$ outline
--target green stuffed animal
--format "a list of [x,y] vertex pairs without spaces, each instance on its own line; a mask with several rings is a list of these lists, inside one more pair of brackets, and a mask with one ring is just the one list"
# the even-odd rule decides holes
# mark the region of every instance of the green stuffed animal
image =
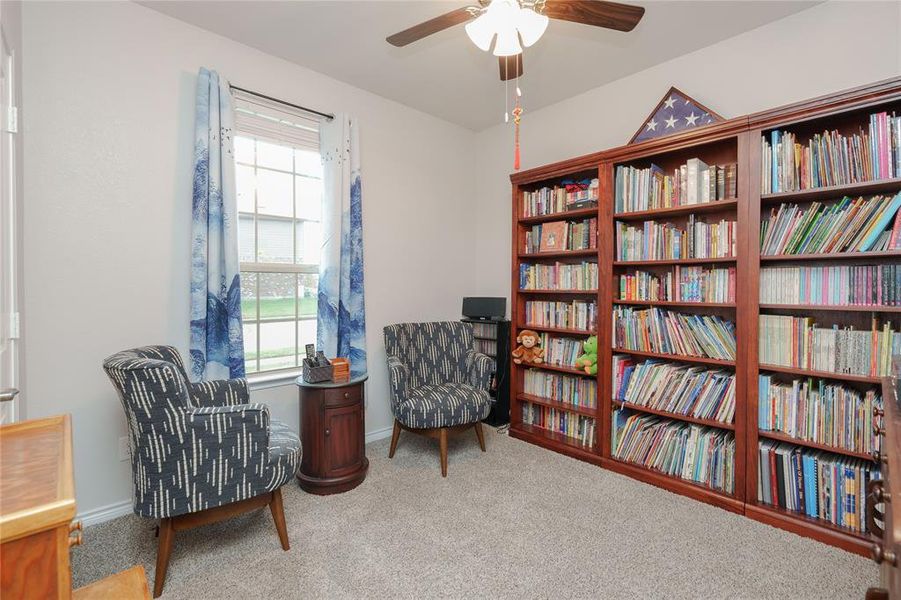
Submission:
[[597,336],[591,336],[583,342],[584,354],[579,357],[576,361],[576,368],[584,368],[585,372],[590,375],[596,375],[597,371]]

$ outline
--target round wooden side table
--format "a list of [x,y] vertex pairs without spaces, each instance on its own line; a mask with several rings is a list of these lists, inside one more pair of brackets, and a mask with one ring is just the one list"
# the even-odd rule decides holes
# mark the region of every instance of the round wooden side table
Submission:
[[364,382],[369,376],[365,374],[342,383],[329,382],[317,383],[307,383],[300,377],[295,381],[299,388],[301,433],[303,453],[301,465],[297,477],[300,487],[309,493],[324,495],[340,493],[353,489],[365,479],[369,464],[365,454],[364,397]]

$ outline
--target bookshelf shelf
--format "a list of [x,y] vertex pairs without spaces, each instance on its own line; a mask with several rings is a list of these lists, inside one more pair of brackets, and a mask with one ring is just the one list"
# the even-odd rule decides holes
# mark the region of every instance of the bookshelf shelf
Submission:
[[731,367],[735,366],[735,361],[730,361],[705,357],[700,357],[659,353],[625,349],[617,347],[612,348],[612,353],[651,358],[657,358],[681,362],[702,364]]
[[529,225],[553,221],[575,219],[583,219],[597,216],[598,212],[598,207],[563,212],[546,215],[533,216],[520,218],[518,221],[521,225]]
[[699,213],[715,212],[733,210],[737,209],[738,199],[726,199],[717,201],[705,203],[679,206],[667,208],[628,212],[624,213],[615,213],[614,218],[619,221],[629,221],[651,219],[658,219],[667,217]]
[[594,418],[597,412],[597,407],[576,406],[572,404],[556,401],[538,396],[522,393],[516,397],[523,402],[538,404],[552,408],[580,414]]
[[874,181],[809,189],[807,190],[773,193],[760,195],[761,203],[765,205],[787,202],[808,202],[845,196],[858,196],[883,193],[901,190],[901,178],[893,178]]
[[652,266],[657,265],[699,265],[715,263],[733,263],[737,262],[737,257],[720,257],[718,258],[701,258],[679,259],[665,259],[632,261],[615,261],[611,264],[615,267]]
[[671,307],[686,307],[709,308],[736,308],[736,303],[732,302],[724,303],[667,301],[641,300],[628,300],[614,299],[612,304],[623,305],[652,306]]
[[759,364],[759,370],[802,376],[853,382],[876,384],[880,383],[881,378],[877,376],[869,376],[809,370],[798,368],[767,364]]
[[519,253],[519,260],[535,260],[561,258],[595,256],[597,255],[597,249],[586,249],[582,250],[569,250],[553,252],[527,253]]
[[635,411],[690,423],[718,428],[732,431],[736,430],[734,424],[705,419],[697,418],[687,415],[683,415],[660,410],[614,399],[613,402],[614,407],[618,408],[622,406]]
[[792,437],[783,433],[772,431],[759,430],[758,436],[762,438],[783,442],[814,449],[821,450],[854,458],[859,458],[865,460],[873,461],[874,459],[872,455],[865,453],[860,453],[845,449],[828,445],[804,440]]
[[[511,290],[514,327],[561,335],[584,336],[590,332],[527,325],[525,302],[531,300],[596,302],[598,349],[597,408],[567,416],[595,420],[595,443],[587,448],[566,436],[523,424],[522,404],[530,400],[523,392],[524,368],[511,370],[511,436],[626,475],[633,478],[859,554],[869,553],[867,538],[844,528],[757,502],[759,442],[764,439],[808,451],[825,450],[850,459],[871,461],[869,456],[816,445],[758,429],[759,375],[771,374],[784,384],[792,378],[815,377],[865,393],[881,383],[878,377],[814,371],[758,363],[760,315],[813,316],[825,327],[869,329],[872,315],[894,320],[901,306],[844,306],[761,303],[761,272],[763,267],[901,265],[901,250],[760,256],[760,226],[776,204],[787,203],[838,202],[845,196],[896,195],[901,189],[901,177],[791,192],[763,194],[761,184],[769,175],[765,141],[790,139],[805,148],[814,134],[836,130],[847,136],[857,135],[874,113],[901,113],[901,77],[889,80],[637,144],[613,148],[511,175],[512,198]],[[612,457],[612,447],[614,412],[621,405],[610,394],[617,374],[612,370],[613,353],[627,355],[635,365],[650,359],[735,372],[735,423],[708,422],[626,403],[636,415],[655,415],[674,423],[681,421],[711,427],[710,433],[734,442],[734,491],[731,495]],[[614,347],[613,310],[626,307],[653,307],[731,321],[735,323],[735,361],[628,350]],[[532,224],[597,217],[597,250],[580,258],[597,264],[598,290],[519,290],[519,268],[525,261],[580,256],[572,254],[522,255]],[[735,222],[734,257],[649,260],[618,260],[616,237],[619,226],[638,243],[642,220],[670,225],[666,231],[705,236],[721,221]],[[734,267],[735,301],[726,303],[619,300],[619,277],[630,276],[643,285],[672,272],[677,265],[703,267],[703,272]],[[522,218],[523,193],[588,177],[597,178],[598,208]],[[728,170],[733,163],[732,178],[725,200],[614,214],[614,207],[651,206],[661,197],[645,194],[652,177],[661,190],[679,190],[682,198],[707,197],[702,186],[714,166]],[[533,365],[537,369],[583,377],[578,383],[588,385],[591,377],[572,368]],[[631,185],[617,185],[617,171],[630,178]],[[718,274],[704,282],[723,283]],[[774,152],[774,156],[787,158],[793,154]],[[875,127],[885,123],[885,117],[878,117]],[[702,222],[712,226],[688,228]],[[883,237],[877,247],[888,247]],[[770,135],[777,130],[791,135]]]
[[548,327],[525,323],[519,329],[527,329],[539,332],[554,333],[575,336],[586,336],[595,335],[596,332],[578,329],[572,329]]
[[810,311],[833,312],[863,312],[886,313],[896,313],[901,312],[901,306],[859,305],[824,305],[802,304],[783,304],[761,303],[759,305],[760,309],[794,311]]
[[594,377],[589,375],[583,370],[579,370],[575,368],[546,364],[548,363],[532,364],[515,364],[516,367],[523,368],[534,368],[538,369],[558,372],[576,376],[587,377]]

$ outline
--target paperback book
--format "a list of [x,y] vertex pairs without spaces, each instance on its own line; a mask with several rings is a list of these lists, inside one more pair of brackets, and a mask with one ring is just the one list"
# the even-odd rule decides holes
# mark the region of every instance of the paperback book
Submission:
[[615,213],[625,213],[708,203],[729,198],[735,198],[737,189],[737,163],[722,165],[708,165],[697,158],[692,158],[668,174],[656,165],[652,164],[647,168],[637,168],[630,166],[617,166],[615,178]]
[[737,225],[735,221],[722,220],[714,223],[708,223],[699,220],[691,214],[684,229],[672,223],[661,223],[654,221],[645,221],[640,228],[624,222],[616,221],[616,260],[629,261],[735,257]]
[[734,323],[715,315],[700,315],[686,314],[654,308],[638,310],[627,307],[615,306],[613,310],[613,342],[615,347],[621,349],[690,357],[703,357],[731,361],[735,359],[736,352],[735,329]]
[[708,268],[700,266],[677,266],[659,276],[654,273],[640,270],[616,276],[618,284],[618,299],[632,301],[654,301],[725,303],[735,302],[736,272],[735,267],[721,268]]
[[526,301],[525,306],[525,316],[527,327],[544,327],[579,330],[592,333],[596,330],[597,316],[597,304],[593,301],[574,300],[569,302],[563,301]]
[[520,278],[520,290],[573,290],[592,291],[598,288],[598,270],[596,262],[567,263],[557,262],[553,264],[520,264],[519,270]]
[[523,393],[579,407],[592,408],[597,407],[597,387],[596,380],[584,377],[578,377],[535,369],[528,369],[524,371]]
[[791,305],[804,304],[830,306],[901,306],[901,264],[872,264],[863,265],[767,267],[760,270],[760,302],[766,304],[784,304]]
[[563,182],[559,185],[551,187],[543,187],[534,191],[524,191],[522,201],[522,217],[530,217],[564,213],[569,210],[576,210],[598,205],[599,180],[595,178],[590,180]]
[[533,253],[574,250],[584,250],[597,248],[597,236],[598,226],[596,218],[577,221],[557,221],[533,225],[525,234],[525,253]]
[[595,420],[589,417],[575,413],[526,402],[522,404],[522,422],[527,425],[531,425],[554,432],[560,433],[586,447],[593,447],[595,438]]

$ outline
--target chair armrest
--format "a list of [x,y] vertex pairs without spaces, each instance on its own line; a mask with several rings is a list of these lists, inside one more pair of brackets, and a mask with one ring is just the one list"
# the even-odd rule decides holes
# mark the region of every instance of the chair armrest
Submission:
[[409,371],[407,366],[398,358],[394,356],[388,355],[387,360],[392,402],[395,407],[405,401],[407,397],[409,381]]
[[[268,452],[270,417],[268,406],[261,404],[243,404],[228,406],[213,406],[194,408],[186,411],[188,428],[213,458],[221,453],[223,457],[234,458],[238,461],[237,465],[244,465],[248,468],[258,468],[261,461],[264,465],[268,459]],[[211,462],[204,460],[202,456],[200,461]]]
[[488,356],[482,353],[471,350],[466,354],[465,360],[466,378],[470,385],[479,390],[489,390],[491,373],[495,368],[495,362]]
[[249,403],[249,394],[246,379],[242,378],[208,381],[189,383],[189,392],[192,403],[195,407],[226,406],[244,405]]

